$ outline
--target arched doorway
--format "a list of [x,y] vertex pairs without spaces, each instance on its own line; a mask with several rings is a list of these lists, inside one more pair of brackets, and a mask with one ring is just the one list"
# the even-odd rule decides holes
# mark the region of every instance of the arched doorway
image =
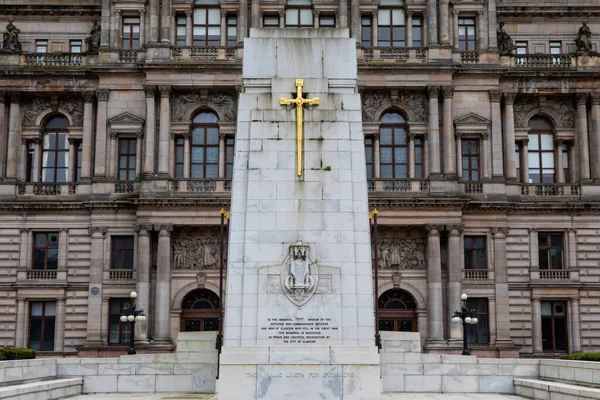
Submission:
[[182,306],[181,331],[189,332],[194,331],[217,331],[219,328],[220,306],[219,296],[207,289],[198,289],[191,292],[183,299]]
[[385,292],[378,298],[379,318],[379,327],[380,331],[393,331],[418,332],[417,322],[416,303],[411,294],[403,290],[393,289]]

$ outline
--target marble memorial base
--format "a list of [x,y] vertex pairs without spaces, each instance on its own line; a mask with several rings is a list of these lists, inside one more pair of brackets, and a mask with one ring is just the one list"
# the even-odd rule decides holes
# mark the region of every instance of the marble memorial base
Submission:
[[219,400],[263,399],[268,400],[312,400],[317,399],[340,400],[360,399],[364,400],[379,399],[381,390],[380,377],[380,357],[375,346],[303,346],[299,347],[281,346],[225,346],[221,354],[219,388]]

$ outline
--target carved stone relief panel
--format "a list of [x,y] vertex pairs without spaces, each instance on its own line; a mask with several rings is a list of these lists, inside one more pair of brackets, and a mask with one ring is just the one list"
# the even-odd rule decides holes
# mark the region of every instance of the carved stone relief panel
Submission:
[[552,116],[557,125],[556,128],[563,128],[570,129],[574,128],[575,122],[575,110],[572,98],[563,96],[559,97],[547,97],[543,96],[537,97],[521,96],[517,96],[514,102],[515,127],[520,128],[525,128],[528,121],[528,115],[530,118],[532,113],[544,113]]
[[236,122],[237,98],[236,92],[214,92],[210,91],[206,96],[204,93],[177,93],[173,95],[171,103],[172,120],[175,122],[188,122],[191,112],[195,109],[204,106],[212,106],[218,109],[214,110],[221,116],[221,122]]
[[69,115],[72,121],[72,126],[83,127],[83,108],[84,102],[82,98],[75,96],[60,97],[60,98],[38,97],[31,98],[23,104],[23,127],[29,127],[36,126],[36,123],[41,113],[49,109],[51,109],[57,112],[63,112]]
[[389,107],[399,107],[407,112],[410,122],[427,122],[428,102],[425,92],[419,91],[395,91],[367,91],[362,93],[362,103],[363,121],[370,122],[376,121],[383,109]]
[[[178,269],[202,270],[209,269],[219,269],[219,264],[220,251],[219,242],[219,227],[212,228],[184,228],[178,229],[173,236],[173,260],[172,269]],[[224,258],[226,259],[227,240],[225,236],[225,241]]]
[[407,269],[426,269],[426,236],[425,231],[417,228],[386,228],[380,230],[379,234],[378,257],[378,265],[380,269],[400,270]]

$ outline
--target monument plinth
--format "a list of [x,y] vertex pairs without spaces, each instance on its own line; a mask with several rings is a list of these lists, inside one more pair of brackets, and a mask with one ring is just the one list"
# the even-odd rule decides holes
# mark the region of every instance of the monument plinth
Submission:
[[360,97],[357,90],[356,43],[345,29],[253,29],[244,44],[243,91],[240,95],[235,149],[227,278],[225,326],[218,399],[379,399],[379,356],[375,343],[372,276],[365,159]]

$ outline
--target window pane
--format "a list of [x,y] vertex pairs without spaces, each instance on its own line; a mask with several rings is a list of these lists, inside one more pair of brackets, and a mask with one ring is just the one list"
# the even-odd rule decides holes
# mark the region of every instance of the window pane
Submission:
[[58,249],[48,249],[47,252],[47,264],[46,268],[49,269],[57,269],[58,259]]
[[38,318],[31,318],[30,321],[30,326],[29,333],[30,331],[29,340],[29,348],[39,351],[41,350],[40,345],[41,347],[41,332],[42,320]]
[[43,348],[42,351],[54,351],[54,344],[55,322],[55,318],[46,318],[44,322]]
[[395,178],[407,178],[408,176],[407,166],[405,165],[396,165],[395,168]]
[[546,153],[542,153],[542,167],[545,168],[554,168],[554,154],[549,152],[544,152]]
[[388,147],[381,147],[380,150],[380,160],[382,164],[385,163],[387,164],[392,162],[392,148]]
[[539,150],[540,148],[539,140],[539,136],[534,134],[528,136],[529,140],[528,147],[529,150]]
[[42,316],[43,310],[43,303],[41,302],[32,302],[31,305],[31,315],[34,316]]
[[394,149],[395,156],[394,159],[395,159],[395,163],[406,163],[407,161],[407,148],[403,147],[398,147]]
[[126,250],[125,253],[125,259],[123,267],[125,269],[133,269],[133,258],[134,260],[133,250]]
[[217,178],[218,176],[218,165],[206,165],[206,178]]
[[206,9],[195,9],[194,12],[194,24],[199,25],[205,25],[207,21],[206,20]]
[[303,25],[308,26],[312,26],[313,24],[313,20],[312,11],[309,9],[304,9],[300,10],[300,24]]
[[197,128],[192,131],[192,144],[204,144],[204,130],[199,128]]
[[388,164],[389,165],[381,165],[381,169],[380,174],[381,178],[392,178],[392,166]]
[[111,269],[122,269],[122,258],[121,260],[122,254],[120,250],[114,250],[112,253],[112,262]]
[[405,19],[404,10],[400,9],[396,9],[392,10],[392,24],[395,25],[400,25],[404,26],[405,24]]
[[378,11],[378,25],[381,26],[389,26],[391,21],[390,20],[391,15],[390,10],[382,9]]
[[380,129],[380,144],[383,145],[391,144],[392,142],[392,129],[388,128],[384,128]]
[[536,169],[540,167],[540,163],[539,154],[535,152],[529,152],[528,157],[528,159],[529,167],[533,169],[534,168]]
[[551,268],[554,269],[562,269],[562,250],[560,249],[553,249],[551,252]]
[[549,265],[548,264],[548,251],[546,250],[539,250],[539,268],[542,269],[548,269]]
[[191,177],[194,178],[204,178],[204,176],[203,165],[197,165],[197,164],[191,166]]
[[217,163],[218,161],[219,150],[218,147],[207,147],[206,152],[206,162],[209,163]]
[[200,163],[204,162],[204,147],[192,147],[191,162],[194,163]]
[[220,13],[219,9],[215,8],[212,8],[208,10],[208,20],[209,24],[213,25],[214,24],[220,24]]
[[55,316],[56,314],[56,303],[54,302],[46,302],[45,305],[45,310],[44,315],[47,316]]
[[286,24],[289,25],[298,25],[298,10],[296,9],[289,9],[287,10],[286,11]]
[[551,316],[552,314],[551,302],[547,302],[543,301],[542,303],[541,301],[541,315],[547,316]]

